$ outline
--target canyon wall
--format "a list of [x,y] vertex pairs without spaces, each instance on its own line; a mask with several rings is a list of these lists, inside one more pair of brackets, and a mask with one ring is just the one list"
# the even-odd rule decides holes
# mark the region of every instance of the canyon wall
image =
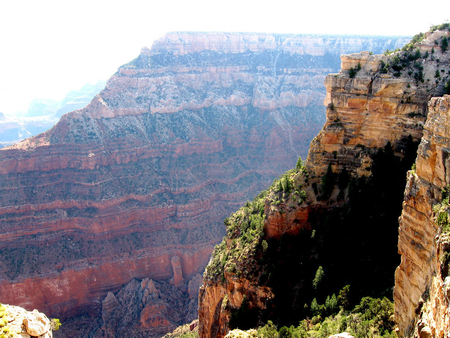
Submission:
[[395,309],[395,314],[400,336],[423,337],[443,337],[450,331],[449,324],[449,299],[448,254],[450,246],[447,224],[448,220],[439,221],[439,217],[441,213],[447,218],[448,198],[442,192],[449,184],[449,177],[448,173],[449,165],[447,156],[450,142],[450,136],[448,131],[450,111],[450,96],[446,95],[441,98],[434,98],[430,101],[427,121],[424,128],[424,134],[419,148],[415,169],[409,172],[402,215],[400,219],[399,238],[399,251],[402,256],[401,264],[396,271],[396,283],[394,291]]
[[[265,34],[171,33],[156,42],[151,49],[145,48],[136,59],[122,66],[87,107],[64,115],[51,130],[0,151],[0,299],[29,308],[38,308],[69,323],[72,317],[80,318],[97,336],[117,334],[124,328],[141,333],[166,331],[187,320],[193,309],[198,275],[206,266],[213,248],[225,234],[223,219],[244,202],[269,185],[273,178],[294,165],[299,155],[305,157],[310,141],[323,124],[323,80],[326,74],[338,68],[340,54],[364,48],[376,52],[401,45],[406,39],[352,37],[288,36]],[[125,318],[134,318],[119,328],[115,325],[129,302],[127,295],[139,300],[140,307],[129,312]],[[73,330],[74,325],[63,325],[66,335],[79,336],[84,334]]]
[[[288,172],[259,199],[241,209],[227,225],[227,237],[216,250],[206,270],[200,294],[199,331],[201,337],[223,337],[230,328],[241,327],[236,320],[241,310],[247,311],[248,319],[244,324],[254,328],[271,318],[278,326],[290,325],[310,314],[305,309],[318,292],[310,284],[318,267],[323,267],[328,278],[328,296],[349,283],[360,296],[375,295],[392,296],[393,275],[397,262],[397,218],[400,212],[406,170],[410,169],[415,157],[415,145],[422,139],[419,150],[428,160],[417,161],[417,173],[427,170],[431,180],[439,175],[429,173],[428,161],[443,174],[433,191],[435,195],[446,183],[442,161],[447,161],[446,151],[436,150],[422,138],[425,121],[430,128],[439,129],[438,142],[446,144],[446,118],[437,119],[430,114],[427,121],[429,100],[434,96],[442,96],[450,78],[448,65],[449,53],[439,47],[439,42],[449,32],[437,30],[426,34],[422,40],[403,50],[389,55],[372,55],[366,52],[341,56],[341,71],[325,78],[327,117],[324,127],[311,143],[305,168]],[[415,188],[410,174],[400,232],[399,250],[402,255],[402,263],[397,271],[395,293],[396,315],[401,337],[410,329],[420,296],[431,284],[432,276],[436,274],[436,261],[435,226],[430,228],[423,222],[426,217],[433,218],[432,201],[426,201],[416,210],[412,207],[431,196],[427,184],[422,193]],[[263,226],[251,228],[250,245],[246,218],[251,219],[261,203],[264,207],[261,217]],[[435,98],[430,104],[439,115],[448,108]],[[266,253],[272,247],[278,247],[270,254],[281,255],[280,260],[271,259]],[[274,266],[288,261],[285,271]],[[285,317],[290,315],[289,311],[297,314],[288,322]],[[276,273],[280,275],[276,283],[270,281]],[[414,218],[417,226],[407,229]],[[359,256],[354,265],[350,262],[355,255]],[[375,292],[376,283],[385,285]],[[293,248],[281,254],[290,244]],[[447,316],[439,320],[441,327]],[[283,314],[281,307],[290,309]],[[430,118],[436,120],[432,128]],[[287,235],[292,236],[292,244]],[[289,258],[295,255],[296,261]]]

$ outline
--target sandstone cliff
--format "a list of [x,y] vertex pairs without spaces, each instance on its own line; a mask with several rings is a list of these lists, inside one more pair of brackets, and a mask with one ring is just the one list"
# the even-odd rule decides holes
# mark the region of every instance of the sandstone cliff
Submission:
[[[447,157],[449,140],[448,130],[449,122],[449,95],[442,97],[434,98],[428,102],[428,112],[423,136],[417,154],[416,166],[409,173],[406,187],[402,214],[400,220],[398,248],[401,255],[401,263],[396,271],[394,295],[395,307],[395,318],[400,336],[429,337],[446,337],[450,331],[448,326],[449,308],[447,291],[448,277],[448,190],[449,178],[447,173],[448,163]],[[450,56],[446,48],[440,48],[443,40],[450,36],[449,31],[438,31],[427,34],[420,46],[421,50],[433,50],[434,58],[423,67],[434,74],[436,85],[443,78],[448,94],[450,66]]]
[[[77,316],[97,335],[110,334],[115,318],[111,313],[125,313],[123,307],[127,300],[120,292],[140,299],[140,307],[127,312],[135,321],[122,322],[132,331],[159,332],[191,319],[189,315],[195,307],[188,287],[195,284],[195,277],[206,265],[213,247],[224,235],[223,218],[246,200],[251,198],[280,173],[293,166],[299,155],[305,156],[308,144],[323,123],[322,101],[325,95],[322,84],[325,75],[336,68],[337,55],[367,46],[374,51],[394,48],[404,40],[384,38],[319,37],[243,34],[172,33],[156,42],[151,49],[144,48],[137,58],[119,69],[99,95],[85,108],[64,115],[56,126],[47,132],[0,151],[0,255],[0,298],[29,308],[38,307],[50,315],[65,319]],[[141,286],[147,278],[155,281],[155,288],[167,295],[172,294],[182,298],[184,313],[177,313],[168,298],[149,303],[144,295],[147,289]],[[163,292],[156,282],[170,281],[175,289]],[[71,325],[64,325],[62,330],[70,335]]]
[[450,97],[446,95],[442,98],[435,98],[430,101],[427,122],[424,129],[424,135],[420,145],[416,162],[416,169],[409,172],[402,215],[400,219],[399,240],[399,251],[402,255],[402,261],[396,272],[396,284],[394,294],[396,310],[395,314],[400,336],[431,337],[444,337],[449,331],[449,308],[447,291],[448,287],[448,261],[447,257],[449,248],[448,231],[443,224],[449,221],[439,222],[437,218],[440,212],[447,216],[446,204],[440,211],[441,204],[446,197],[442,195],[442,190],[448,185],[447,162],[447,152],[450,136],[447,131],[449,123],[449,109]]
[[[288,172],[264,194],[232,216],[227,224],[227,238],[214,250],[213,259],[207,267],[200,295],[199,332],[201,337],[223,337],[231,327],[252,328],[270,318],[280,325],[289,325],[309,314],[306,308],[312,299],[336,292],[348,283],[355,291],[354,297],[373,295],[392,295],[394,270],[398,263],[397,248],[397,218],[400,214],[406,173],[415,159],[416,144],[421,140],[431,97],[442,95],[449,79],[448,53],[439,47],[439,41],[449,32],[437,30],[415,40],[403,50],[389,55],[372,55],[367,52],[342,56],[341,70],[339,74],[332,74],[325,78],[327,119],[322,131],[312,141],[305,166]],[[438,259],[438,255],[424,249],[418,240],[432,241],[436,233],[433,229],[423,231],[407,229],[400,233],[400,252],[403,256],[397,276],[405,274],[404,283],[396,280],[396,304],[404,302],[397,315],[401,334],[411,325],[420,296],[430,283],[434,267],[429,265],[429,258]],[[326,276],[319,286],[310,284],[320,266]],[[419,209],[407,217],[404,212],[403,220],[415,217],[421,223],[426,215]],[[446,159],[446,155],[426,154],[427,158],[437,163],[436,155]],[[444,132],[446,127],[443,120],[435,124]],[[421,152],[430,149],[422,139]],[[247,318],[240,318],[240,311],[245,311]],[[447,142],[442,137],[436,136],[439,142]],[[417,167],[427,167],[418,160]],[[418,194],[417,189],[410,188],[412,194]],[[437,191],[445,185],[440,181]],[[421,196],[430,196],[425,190]],[[427,211],[430,218],[435,215]]]

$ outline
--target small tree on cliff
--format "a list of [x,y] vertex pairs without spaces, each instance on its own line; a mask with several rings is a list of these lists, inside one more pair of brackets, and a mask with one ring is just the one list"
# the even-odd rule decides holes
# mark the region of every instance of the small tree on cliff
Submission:
[[313,286],[316,291],[321,282],[324,276],[324,271],[322,267],[323,266],[319,266],[316,272],[315,277],[313,281]]
[[303,161],[302,161],[301,157],[299,157],[297,163],[296,162],[296,167],[297,171],[298,171],[302,170],[305,167]]
[[350,285],[346,285],[342,290],[340,290],[337,300],[339,307],[340,307],[345,310],[348,310],[350,307]]

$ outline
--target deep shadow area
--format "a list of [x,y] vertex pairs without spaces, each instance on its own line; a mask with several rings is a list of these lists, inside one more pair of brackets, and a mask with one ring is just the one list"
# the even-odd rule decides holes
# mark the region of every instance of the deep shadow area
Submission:
[[[327,297],[335,294],[337,298],[339,293],[346,285],[350,285],[347,307],[352,308],[359,303],[362,297],[387,297],[391,300],[394,283],[394,272],[400,261],[400,257],[397,252],[398,228],[398,218],[401,214],[403,197],[406,180],[406,173],[411,167],[415,160],[418,144],[407,138],[393,146],[389,143],[372,155],[372,175],[368,178],[357,178],[349,176],[345,169],[339,176],[335,175],[327,179],[334,187],[339,186],[342,199],[340,203],[329,203],[329,207],[318,207],[310,215],[311,231],[305,230],[294,236],[284,235],[280,240],[270,239],[268,247],[260,262],[262,266],[259,283],[270,286],[276,295],[267,311],[261,311],[257,316],[253,313],[246,316],[243,308],[233,314],[232,327],[254,327],[270,319],[279,327],[283,326],[298,325],[299,320],[315,315],[310,306],[314,299],[320,304],[324,304]],[[396,156],[400,151],[404,157]]]

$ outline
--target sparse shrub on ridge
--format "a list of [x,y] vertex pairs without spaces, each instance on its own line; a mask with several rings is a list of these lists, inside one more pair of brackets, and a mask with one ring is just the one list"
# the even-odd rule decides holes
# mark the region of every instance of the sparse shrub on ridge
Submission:
[[430,29],[431,32],[433,32],[437,30],[445,30],[450,31],[450,23],[443,23],[443,24],[431,26]]

